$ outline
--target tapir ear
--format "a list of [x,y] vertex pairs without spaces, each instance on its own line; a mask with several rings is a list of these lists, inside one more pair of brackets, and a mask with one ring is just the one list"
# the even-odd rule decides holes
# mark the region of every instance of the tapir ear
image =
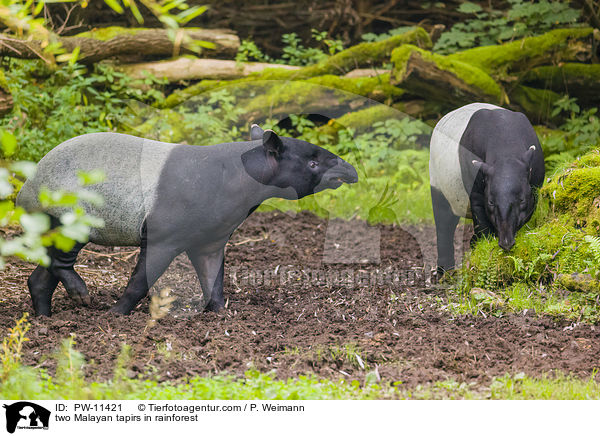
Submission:
[[530,169],[532,161],[536,148],[536,145],[531,145],[527,151],[524,154],[522,160]]
[[277,155],[283,151],[283,144],[280,137],[273,131],[269,129],[264,131],[262,135],[263,143],[263,147],[269,152],[275,155]]
[[258,140],[262,138],[263,136],[264,131],[260,126],[256,124],[252,124],[250,128],[250,136],[251,140]]
[[493,167],[490,165],[480,161],[474,160],[473,159],[472,163],[475,167],[477,169],[482,171],[485,176],[490,176],[493,172]]

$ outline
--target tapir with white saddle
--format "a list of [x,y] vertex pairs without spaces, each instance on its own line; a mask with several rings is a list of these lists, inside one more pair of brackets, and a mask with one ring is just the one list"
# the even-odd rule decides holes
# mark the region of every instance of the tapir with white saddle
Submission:
[[[70,139],[50,151],[39,163],[35,176],[26,182],[18,195],[17,204],[29,211],[41,210],[37,195],[44,186],[52,190],[78,190],[78,171],[104,170],[106,180],[88,188],[105,198],[102,206],[83,203],[86,212],[104,220],[105,227],[92,230],[89,240],[97,244],[112,246],[141,246],[139,258],[124,293],[111,310],[124,315],[131,312],[178,254],[185,252],[193,265],[199,279],[207,310],[216,311],[223,308],[224,248],[232,233],[264,200],[273,197],[296,199],[330,188],[335,189],[345,183],[355,183],[358,179],[355,168],[331,152],[302,140],[280,137],[272,131],[252,125],[250,141],[201,146],[165,143],[116,133],[94,133]],[[54,248],[50,250],[51,263],[48,267],[38,266],[27,280],[35,313],[49,316],[51,312],[51,297],[58,283],[62,282],[70,297],[79,303],[88,304],[90,299],[86,285],[73,267],[78,253],[85,244],[79,243],[68,253]],[[56,226],[61,210],[47,210]]]
[[454,268],[454,233],[460,217],[472,218],[474,226],[473,242],[485,235],[497,235],[499,246],[507,252],[514,246],[516,232],[531,218],[536,206],[536,190],[543,184],[545,173],[543,152],[534,129],[525,115],[490,104],[473,103],[448,113],[438,122],[431,136],[429,165],[432,202],[436,230],[439,274]]

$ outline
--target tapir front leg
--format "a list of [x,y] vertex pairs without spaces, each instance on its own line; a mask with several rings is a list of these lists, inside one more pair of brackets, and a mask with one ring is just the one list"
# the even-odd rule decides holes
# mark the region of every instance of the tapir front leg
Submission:
[[223,293],[224,277],[224,247],[210,254],[207,254],[197,249],[188,249],[187,254],[195,269],[202,289],[206,310],[216,312],[224,307],[224,297]]
[[486,214],[485,207],[485,199],[482,194],[472,193],[470,197],[470,203],[474,228],[474,234],[469,244],[473,247],[476,242],[482,237],[494,234],[494,229]]
[[431,190],[432,204],[436,229],[437,247],[438,256],[437,265],[437,272],[440,276],[445,272],[454,269],[455,265],[454,248],[454,236],[456,228],[460,218],[454,214],[449,203],[440,190],[432,186]]
[[176,248],[172,247],[165,243],[160,244],[156,241],[148,241],[146,225],[143,225],[139,257],[131,277],[123,294],[116,304],[109,311],[126,315],[130,313],[141,300],[147,295],[149,290],[159,278],[166,270],[175,257],[180,253]]

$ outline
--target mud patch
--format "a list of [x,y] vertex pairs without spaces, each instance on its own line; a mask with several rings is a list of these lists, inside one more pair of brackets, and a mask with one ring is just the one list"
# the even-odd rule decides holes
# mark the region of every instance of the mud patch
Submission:
[[[327,232],[333,225],[345,230],[347,223],[323,220],[307,213],[291,216],[281,213],[253,214],[231,238],[226,257],[225,282],[227,309],[219,313],[192,313],[178,318],[167,316],[150,329],[147,298],[129,318],[105,313],[123,291],[136,260],[137,251],[130,248],[110,248],[88,245],[75,266],[87,283],[94,300],[90,308],[75,307],[61,287],[55,292],[52,318],[34,318],[24,353],[24,363],[54,370],[55,361],[51,356],[63,338],[75,333],[76,348],[84,354],[88,362],[86,373],[92,379],[112,378],[115,360],[124,341],[133,349],[132,375],[166,380],[223,373],[242,374],[250,368],[274,372],[280,379],[313,372],[323,377],[364,380],[367,373],[376,369],[384,383],[401,382],[406,387],[451,378],[461,381],[487,383],[495,376],[519,372],[535,375],[555,370],[589,377],[600,360],[600,330],[594,326],[566,324],[529,314],[515,314],[500,318],[455,317],[445,309],[446,292],[427,287],[422,265],[434,256],[434,229],[356,225],[365,251],[373,249],[368,232],[375,231],[379,239],[379,258],[355,255],[347,239],[336,247]],[[0,336],[26,311],[32,312],[25,282],[34,265],[16,261],[0,273]],[[197,279],[184,258],[178,259],[162,281],[183,299],[199,293]],[[336,249],[348,254],[335,262]],[[468,230],[459,237],[467,242]]]

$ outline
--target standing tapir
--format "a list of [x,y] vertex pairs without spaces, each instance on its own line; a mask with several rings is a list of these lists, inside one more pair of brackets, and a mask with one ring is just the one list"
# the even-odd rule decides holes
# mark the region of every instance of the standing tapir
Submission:
[[[128,315],[178,254],[185,252],[196,270],[201,286],[207,310],[217,311],[223,307],[224,248],[234,230],[265,200],[272,197],[298,199],[327,188],[336,189],[344,183],[355,183],[359,179],[355,168],[331,152],[302,140],[280,137],[271,130],[264,131],[256,124],[251,129],[251,141],[202,146],[171,144],[115,133],[96,133],[79,136],[62,143],[51,151],[39,162],[36,175],[25,183],[17,198],[17,204],[29,211],[39,210],[38,193],[43,186],[53,190],[76,190],[78,183],[78,171],[103,170],[107,180],[89,188],[105,197],[103,206],[84,204],[86,212],[104,220],[104,228],[91,230],[89,241],[102,245],[141,246],[138,262],[122,296],[111,311]],[[50,316],[52,293],[61,281],[72,299],[83,304],[89,304],[89,294],[85,284],[73,267],[78,253],[85,244],[79,243],[69,252],[50,249],[50,267],[38,266],[27,281],[35,313]],[[55,223],[59,211],[47,211]]]
[[535,208],[537,196],[533,189],[542,186],[545,174],[543,153],[534,129],[524,114],[507,110],[491,104],[473,103],[448,113],[438,122],[431,137],[429,162],[432,203],[436,228],[438,257],[438,274],[454,268],[454,233],[460,217],[473,218],[475,232],[472,242],[484,235],[493,234],[497,236],[500,247],[508,251],[514,245],[516,232],[529,220]]

